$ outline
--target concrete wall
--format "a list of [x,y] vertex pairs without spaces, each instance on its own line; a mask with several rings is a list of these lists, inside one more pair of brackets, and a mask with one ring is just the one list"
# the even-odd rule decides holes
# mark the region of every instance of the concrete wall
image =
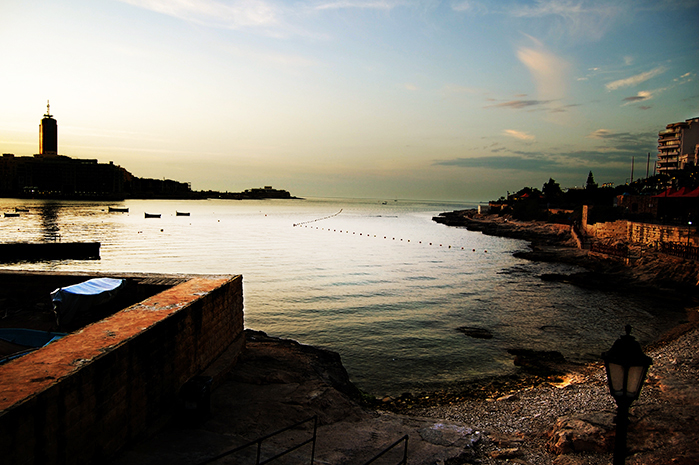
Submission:
[[191,277],[192,278],[66,337],[40,350],[0,366],[0,462],[16,464],[74,464],[99,463],[116,452],[130,441],[155,431],[176,412],[180,404],[179,391],[183,384],[206,369],[225,351],[239,353],[244,345],[242,276]]

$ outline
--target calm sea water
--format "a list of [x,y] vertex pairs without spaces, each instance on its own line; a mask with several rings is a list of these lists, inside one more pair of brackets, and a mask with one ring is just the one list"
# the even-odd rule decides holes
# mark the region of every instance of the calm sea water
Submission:
[[[16,218],[0,218],[0,241],[101,241],[101,260],[0,264],[2,269],[70,271],[243,274],[246,327],[338,351],[353,381],[364,391],[377,395],[440,389],[481,377],[511,373],[515,370],[507,348],[561,351],[570,361],[596,361],[630,322],[638,339],[650,341],[685,315],[651,299],[580,289],[570,285],[539,280],[542,273],[575,271],[571,266],[531,262],[513,257],[513,252],[527,248],[527,242],[494,237],[435,223],[430,219],[440,212],[473,207],[468,203],[327,199],[243,201],[221,200],[183,201],[131,200],[119,203],[0,199],[0,211],[8,212],[19,206],[30,210]],[[489,329],[495,336],[488,340],[470,338],[456,330],[463,325]],[[109,205],[129,207],[129,213],[108,213]],[[145,219],[145,212],[162,214],[160,219]],[[190,212],[190,216],[176,216],[176,211]]]

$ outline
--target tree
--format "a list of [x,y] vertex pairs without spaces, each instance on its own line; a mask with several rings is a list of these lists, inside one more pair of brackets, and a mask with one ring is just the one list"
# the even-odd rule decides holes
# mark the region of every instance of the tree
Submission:
[[558,183],[551,178],[542,186],[542,192],[548,203],[549,202],[556,202],[563,196],[563,192]]
[[586,189],[591,190],[591,189],[595,189],[599,186],[595,183],[594,178],[592,171],[590,171],[586,182]]

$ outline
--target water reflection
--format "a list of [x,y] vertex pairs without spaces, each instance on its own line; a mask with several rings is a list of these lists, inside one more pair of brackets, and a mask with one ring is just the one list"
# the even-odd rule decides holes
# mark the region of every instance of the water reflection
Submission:
[[41,223],[43,239],[46,241],[60,241],[59,213],[62,208],[61,204],[50,202],[52,203],[45,203],[39,207],[39,214]]

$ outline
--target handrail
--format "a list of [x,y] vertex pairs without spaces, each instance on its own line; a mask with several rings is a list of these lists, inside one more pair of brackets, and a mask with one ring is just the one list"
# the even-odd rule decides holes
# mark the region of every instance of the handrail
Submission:
[[680,258],[693,260],[695,261],[699,261],[699,248],[691,245],[674,242],[660,242],[658,245],[659,252],[669,255],[675,256]]
[[389,446],[377,455],[363,465],[368,465],[372,463],[387,453],[392,449],[404,441],[403,457],[401,461],[397,465],[407,465],[407,458],[408,440],[409,436],[407,434]]
[[[236,453],[253,445],[257,445],[257,452],[256,465],[263,465],[273,461],[307,444],[312,443],[310,465],[313,465],[314,461],[317,432],[318,416],[316,415],[305,420],[299,422],[238,447],[224,452],[197,464],[202,465],[211,463],[226,456]],[[260,459],[262,442],[270,438],[285,432],[310,421],[313,420],[313,434],[311,438],[288,449],[272,457],[261,462]]]

